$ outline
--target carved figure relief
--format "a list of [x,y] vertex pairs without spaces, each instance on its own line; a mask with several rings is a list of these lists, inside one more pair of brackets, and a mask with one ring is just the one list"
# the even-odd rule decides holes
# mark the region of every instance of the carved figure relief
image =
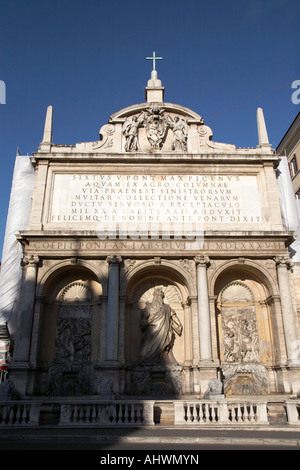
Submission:
[[91,328],[92,306],[87,304],[92,298],[91,293],[87,287],[80,283],[72,283],[63,290],[60,298],[62,302],[59,311],[57,324],[55,352],[54,362],[62,364],[85,364],[89,363],[91,350]]
[[139,142],[138,137],[138,129],[144,122],[144,113],[142,113],[138,116],[133,116],[131,120],[130,119],[126,119],[125,123],[123,125],[123,133],[125,137],[126,142],[125,145],[125,151],[127,152],[140,150]]
[[164,109],[163,109],[156,105],[152,105],[148,110],[148,112],[145,118],[145,123],[147,138],[150,144],[152,149],[160,149],[168,127],[167,119],[164,114]]
[[223,353],[225,362],[252,363],[256,363],[260,362],[259,345],[255,307],[252,305],[254,300],[252,293],[249,288],[241,283],[235,282],[225,288],[221,296],[222,331],[223,335]]
[[169,115],[168,117],[168,124],[173,131],[173,132],[172,150],[177,150],[186,151],[187,149],[188,127],[185,119],[178,117],[180,116],[175,116],[174,121]]
[[164,294],[162,288],[155,288],[152,302],[147,302],[145,307],[141,315],[141,329],[143,333],[143,336],[141,348],[141,359],[143,363],[151,363],[176,364],[176,363],[172,350],[175,338],[175,333],[180,336],[181,336],[183,328],[180,321],[175,312],[169,305],[164,303]]
[[169,115],[165,115],[165,110],[156,104],[152,104],[146,111],[127,119],[123,125],[122,131],[125,138],[125,151],[128,152],[137,151],[141,150],[139,142],[139,128],[143,126],[146,130],[146,135],[152,149],[161,149],[167,134],[169,128],[173,130],[172,150],[177,150],[186,151],[187,149],[188,128],[186,119],[175,116],[174,119]]

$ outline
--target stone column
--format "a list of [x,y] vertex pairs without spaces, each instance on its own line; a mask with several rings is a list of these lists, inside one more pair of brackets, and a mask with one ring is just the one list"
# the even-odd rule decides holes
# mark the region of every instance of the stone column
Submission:
[[200,341],[200,361],[208,362],[212,362],[212,352],[211,329],[209,302],[208,286],[207,277],[207,266],[209,263],[209,258],[206,256],[197,256],[195,260],[197,268],[197,284],[198,306],[199,331]]
[[37,273],[39,257],[34,255],[29,256],[25,256],[22,263],[25,268],[25,277],[22,292],[22,306],[20,318],[20,330],[19,341],[14,359],[17,361],[28,361],[29,359],[32,331],[34,308]]
[[181,303],[184,313],[184,346],[185,344],[184,351],[184,359],[185,357],[184,365],[187,366],[191,366],[192,364],[192,356],[193,358],[192,351],[192,328],[190,310],[190,300],[188,297],[186,300]]
[[122,260],[120,256],[115,255],[113,256],[108,256],[107,261],[109,264],[108,293],[107,312],[107,324],[106,347],[106,359],[110,361],[118,361],[119,325],[119,265]]
[[[297,341],[296,328],[294,316],[294,310],[290,286],[288,267],[291,263],[291,259],[287,256],[275,257],[277,268],[278,286],[279,284],[280,298],[283,324],[285,339],[287,354],[288,364],[292,364],[295,363]],[[299,365],[299,359],[297,363]]]

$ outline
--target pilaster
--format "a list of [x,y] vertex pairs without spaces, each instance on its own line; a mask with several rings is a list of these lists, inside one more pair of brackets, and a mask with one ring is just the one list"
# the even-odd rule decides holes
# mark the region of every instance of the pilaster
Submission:
[[212,362],[212,352],[211,329],[210,315],[209,304],[208,283],[207,278],[207,267],[210,262],[209,256],[195,256],[195,261],[197,269],[197,285],[198,307],[199,332],[200,340],[200,362]]
[[288,269],[291,265],[291,259],[287,256],[275,257],[277,269],[278,282],[279,286],[284,334],[287,353],[287,369],[289,373],[290,384],[292,393],[298,393],[300,388],[300,371],[299,350],[299,341],[297,341],[297,336],[294,309],[290,285]]
[[25,270],[25,275],[23,287],[23,302],[21,311],[20,332],[19,341],[17,342],[14,357],[14,361],[28,361],[29,357],[31,340],[34,310],[36,285],[38,264],[39,262],[39,256],[31,255],[23,258],[22,264]]
[[107,314],[107,324],[106,347],[106,360],[111,361],[118,361],[119,331],[119,266],[122,260],[121,256],[114,255],[112,256],[108,256],[106,260],[109,265],[108,293]]

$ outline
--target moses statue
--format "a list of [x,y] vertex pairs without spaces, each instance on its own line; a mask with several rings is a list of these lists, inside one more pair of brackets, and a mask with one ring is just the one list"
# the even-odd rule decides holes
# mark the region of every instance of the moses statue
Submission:
[[173,348],[175,337],[175,333],[181,336],[183,328],[180,321],[175,312],[169,305],[164,303],[164,294],[161,288],[155,288],[152,303],[147,302],[145,308],[142,312],[141,319],[141,329],[143,333],[143,336],[141,348],[141,362],[149,364],[176,364],[176,361],[173,355]]

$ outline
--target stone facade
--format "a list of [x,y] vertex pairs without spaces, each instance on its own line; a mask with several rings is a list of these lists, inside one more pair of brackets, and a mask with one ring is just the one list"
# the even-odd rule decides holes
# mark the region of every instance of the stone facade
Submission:
[[[293,269],[288,250],[294,235],[282,225],[276,174],[279,159],[267,141],[263,118],[259,112],[260,145],[249,150],[212,141],[212,131],[198,114],[182,106],[164,102],[164,88],[153,72],[145,90],[146,101],[114,113],[101,128],[99,141],[56,146],[52,142],[52,107],[48,108],[43,141],[32,159],[35,170],[35,184],[29,228],[17,236],[24,248],[22,301],[19,336],[16,340],[9,378],[21,396],[46,396],[116,398],[141,397],[145,399],[190,396],[203,396],[212,383],[220,383],[225,396],[246,396],[276,394],[296,394],[300,388],[300,368],[297,350],[299,331]],[[156,307],[155,297],[158,291],[162,298]],[[142,355],[142,344],[147,338],[146,353]],[[159,354],[150,354],[154,345]]]
[[292,184],[296,199],[300,199],[300,174],[299,170],[300,162],[300,112],[299,112],[278,145],[275,152],[279,155],[286,155],[289,165],[290,175],[292,180]]

